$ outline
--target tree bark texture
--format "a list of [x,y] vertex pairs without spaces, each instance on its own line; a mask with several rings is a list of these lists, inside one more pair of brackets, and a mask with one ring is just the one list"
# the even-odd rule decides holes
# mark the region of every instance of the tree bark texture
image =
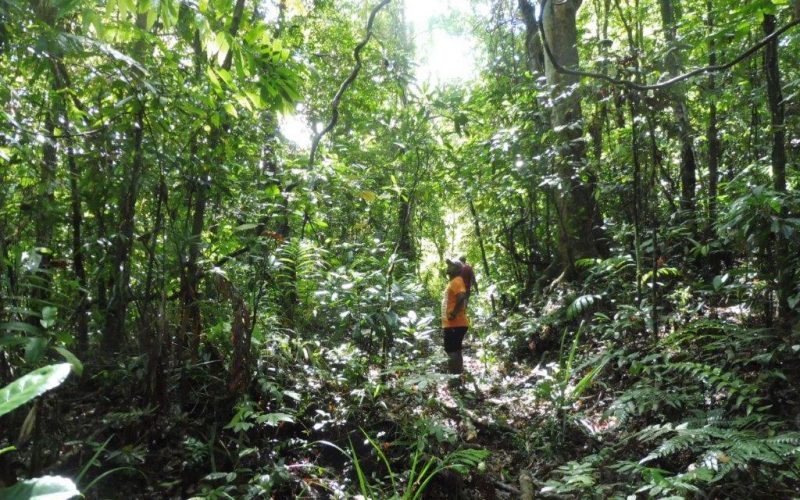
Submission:
[[544,52],[539,35],[538,25],[536,19],[534,6],[527,0],[518,0],[518,7],[522,16],[526,29],[525,44],[527,55],[527,65],[530,72],[535,75],[539,75],[544,73]]

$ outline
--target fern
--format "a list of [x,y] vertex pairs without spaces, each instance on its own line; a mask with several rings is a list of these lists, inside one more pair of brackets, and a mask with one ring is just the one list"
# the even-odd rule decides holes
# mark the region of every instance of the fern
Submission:
[[752,410],[754,405],[763,399],[757,396],[759,390],[758,386],[747,383],[732,373],[724,371],[720,368],[701,363],[691,362],[682,362],[680,363],[669,363],[663,366],[668,371],[676,371],[682,374],[690,375],[698,379],[705,384],[711,386],[714,390],[716,395],[727,395],[729,400],[733,400],[733,408],[740,408],[746,401],[748,414]]
[[[680,272],[677,268],[671,267],[663,267],[656,270],[655,278],[670,277],[675,277],[680,276]],[[644,285],[651,281],[653,277],[653,270],[643,274],[641,278],[641,283]]]
[[623,421],[632,416],[644,415],[650,412],[656,412],[665,407],[681,410],[697,405],[702,401],[701,395],[695,392],[685,391],[679,387],[669,391],[643,383],[639,383],[631,389],[621,394],[610,407],[610,412]]
[[566,309],[566,319],[570,320],[574,319],[592,306],[603,297],[599,295],[590,294],[580,296],[573,301]]

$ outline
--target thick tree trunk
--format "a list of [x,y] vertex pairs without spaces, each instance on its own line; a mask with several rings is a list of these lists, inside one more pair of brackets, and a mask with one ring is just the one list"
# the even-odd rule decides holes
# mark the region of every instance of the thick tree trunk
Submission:
[[[596,256],[600,253],[596,244],[599,216],[594,197],[594,177],[585,164],[586,146],[583,140],[583,121],[579,91],[579,79],[575,76],[559,73],[547,56],[545,62],[546,83],[551,87],[554,103],[551,113],[551,125],[556,134],[558,151],[554,160],[556,172],[560,181],[556,202],[559,224],[559,255],[561,263],[568,276],[575,275],[574,263],[577,259]],[[546,38],[555,58],[563,67],[577,67],[579,62],[577,43],[576,10],[581,3],[577,0],[567,0],[562,2],[547,2],[543,17],[543,25]]]
[[[766,47],[764,62],[767,85],[768,101],[771,119],[770,130],[772,139],[771,154],[773,181],[773,188],[780,193],[786,193],[786,178],[785,117],[784,103],[782,94],[777,40],[772,40]],[[782,230],[774,234],[775,242],[774,264],[776,268],[778,305],[778,316],[781,323],[785,326],[790,317],[791,310],[788,304],[788,298],[793,288],[793,274],[791,270],[788,242]],[[763,28],[765,35],[771,34],[776,28],[776,18],[772,15],[764,15]],[[787,211],[784,206],[781,211],[781,217],[787,217]]]

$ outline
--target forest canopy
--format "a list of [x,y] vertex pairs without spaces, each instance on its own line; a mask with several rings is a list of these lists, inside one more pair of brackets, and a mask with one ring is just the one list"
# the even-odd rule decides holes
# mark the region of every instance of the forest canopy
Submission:
[[[369,498],[800,497],[800,392],[800,314],[800,0],[290,0],[0,0],[0,498],[29,498]],[[460,256],[475,274],[455,303],[468,315],[462,374],[454,374],[447,329],[449,300]]]

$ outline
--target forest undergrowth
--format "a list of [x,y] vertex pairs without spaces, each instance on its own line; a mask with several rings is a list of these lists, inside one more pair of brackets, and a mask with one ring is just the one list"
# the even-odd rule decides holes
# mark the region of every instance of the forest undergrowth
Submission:
[[42,471],[75,477],[86,497],[235,498],[348,498],[355,494],[368,498],[564,498],[645,496],[658,497],[793,497],[798,486],[798,402],[792,383],[800,367],[795,360],[800,341],[748,323],[754,318],[740,307],[723,306],[720,299],[690,310],[678,306],[682,280],[675,271],[662,271],[658,284],[664,294],[657,338],[647,330],[648,308],[615,303],[631,291],[621,284],[632,265],[628,257],[582,262],[587,271],[582,287],[563,285],[501,319],[487,315],[475,319],[465,350],[467,379],[460,389],[449,389],[439,331],[433,318],[414,311],[430,310],[425,301],[407,300],[407,309],[399,312],[394,347],[383,356],[372,338],[332,345],[322,336],[300,336],[290,329],[277,330],[256,342],[258,355],[252,383],[244,398],[235,398],[227,387],[223,354],[209,343],[201,360],[174,367],[168,374],[169,404],[158,409],[144,397],[145,359],[131,355],[130,362],[88,367],[92,376],[71,377],[57,398],[45,398],[39,403],[38,422],[48,433],[31,436],[30,462],[48,464]]

